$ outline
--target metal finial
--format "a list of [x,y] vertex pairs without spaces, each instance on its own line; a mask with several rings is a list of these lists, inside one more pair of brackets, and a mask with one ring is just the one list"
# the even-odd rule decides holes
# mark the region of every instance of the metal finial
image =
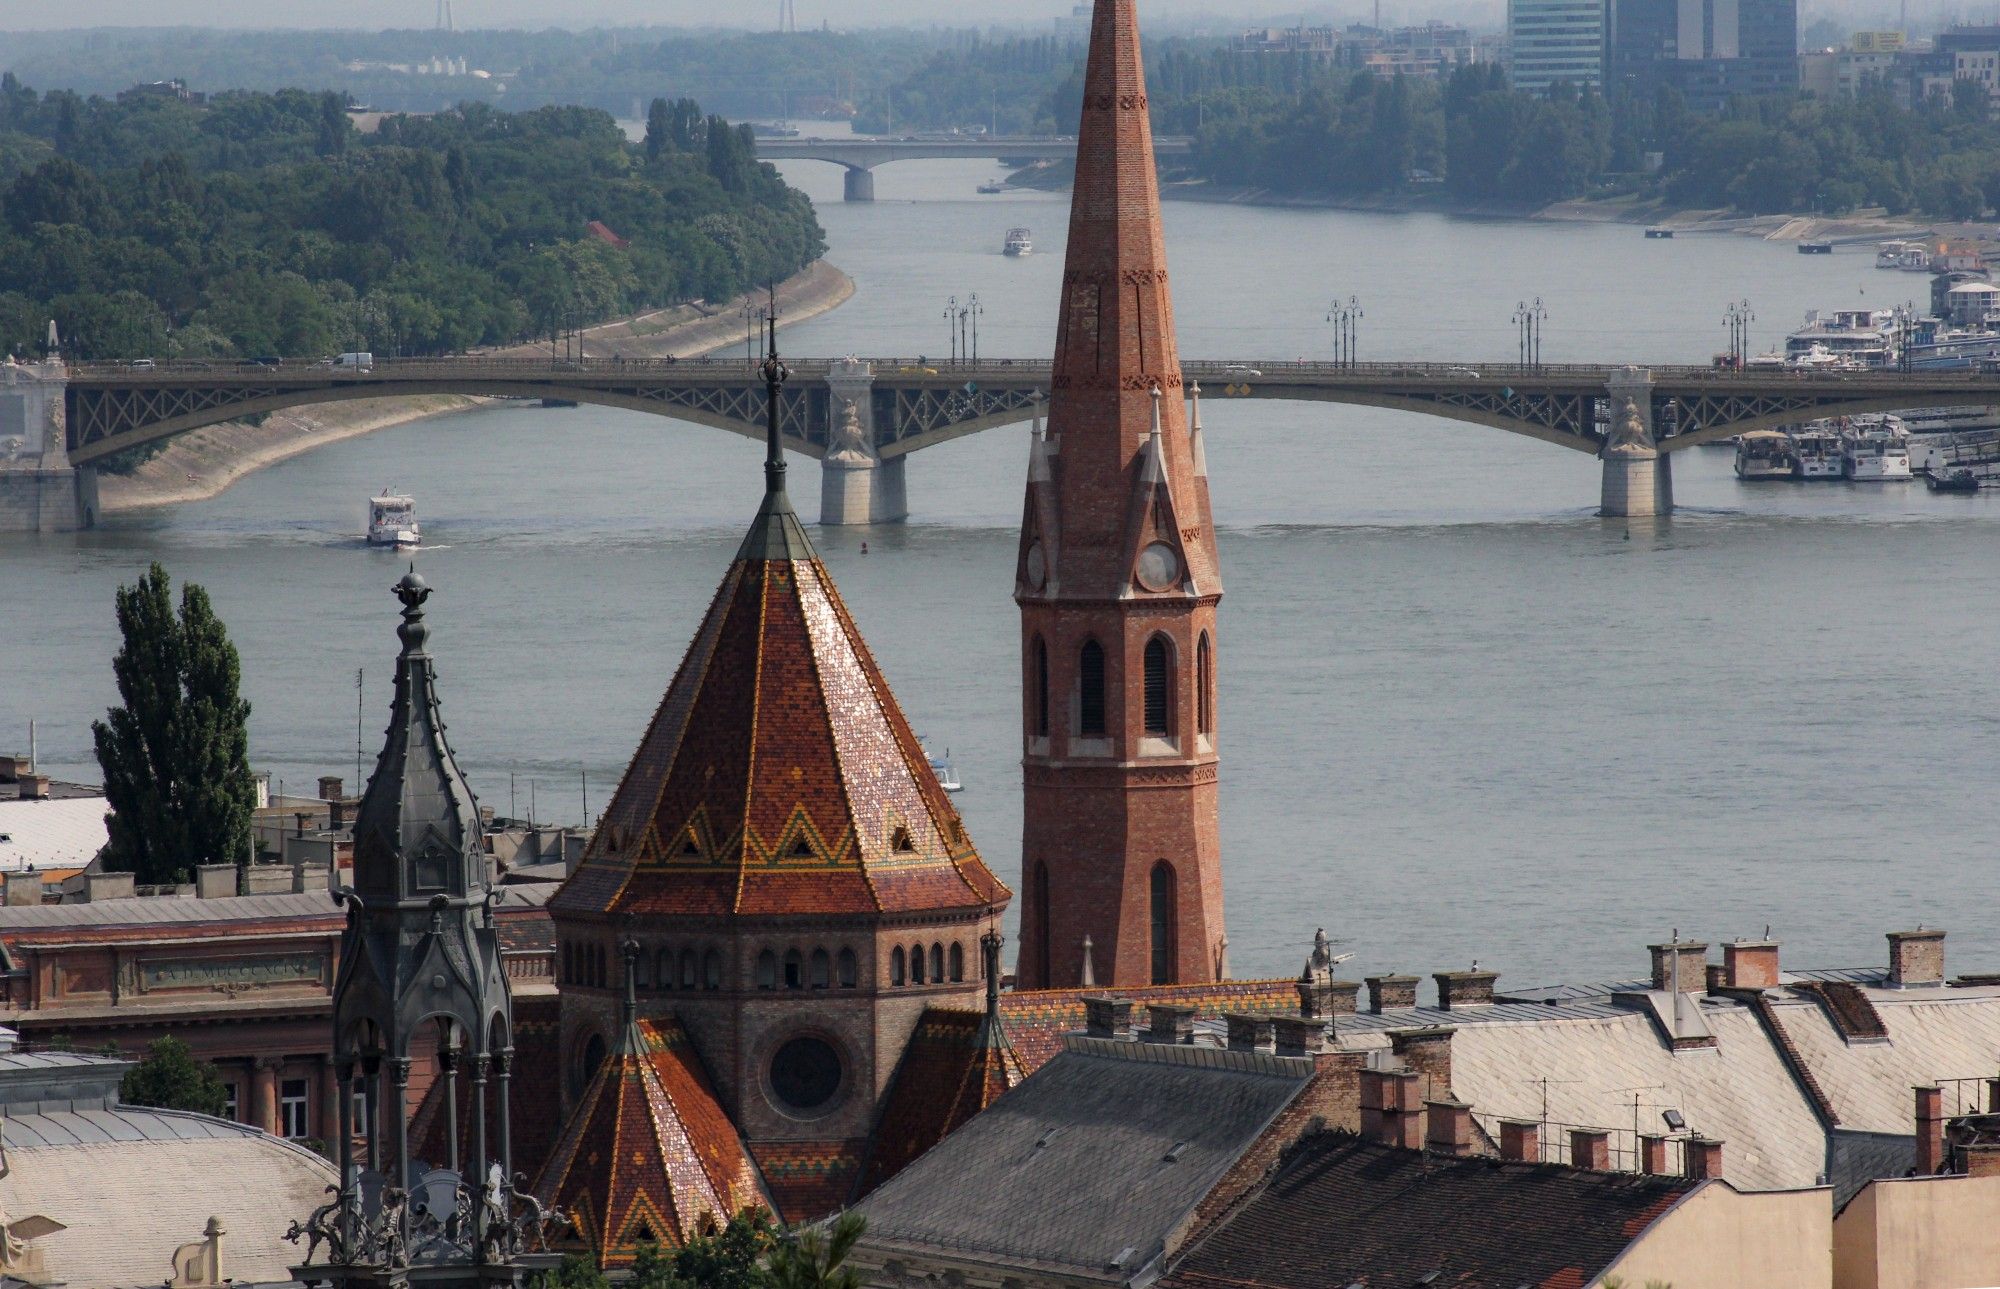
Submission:
[[759,370],[766,384],[767,404],[767,457],[765,467],[768,493],[784,492],[786,470],[779,427],[779,404],[781,387],[791,373],[780,357],[776,342],[776,317],[775,288],[772,284],[767,289],[769,293],[769,305],[766,311],[767,341],[767,355]]
[[411,564],[409,570],[392,589],[403,605],[403,621],[398,628],[398,634],[408,652],[422,649],[428,638],[428,629],[423,620],[423,606],[432,590]]
[[624,1000],[623,1005],[623,1020],[628,1027],[636,1020],[636,970],[641,951],[639,943],[633,938],[627,937],[620,946],[624,966],[623,977]]

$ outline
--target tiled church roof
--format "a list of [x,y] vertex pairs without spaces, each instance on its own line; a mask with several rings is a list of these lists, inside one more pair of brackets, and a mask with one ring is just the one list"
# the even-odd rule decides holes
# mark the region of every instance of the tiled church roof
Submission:
[[859,1194],[867,1194],[990,1105],[1025,1075],[995,1011],[988,1013],[932,1007],[923,1013],[898,1066],[873,1135]]
[[960,909],[1004,904],[1010,894],[980,859],[819,558],[779,486],[770,495],[721,586],[610,805],[581,866],[551,903],[555,912],[673,915],[862,914]]
[[736,1212],[766,1203],[757,1175],[729,1118],[722,1109],[697,1055],[677,1020],[630,1020],[618,1050],[605,1060],[566,1123],[536,1187],[537,1196],[573,1217],[573,1240],[589,1249],[602,1267],[626,1266],[645,1241],[676,1247],[709,1227],[720,1229]]
[[848,1201],[861,1171],[865,1140],[807,1142],[760,1142],[749,1147],[780,1218],[788,1223],[810,1221],[838,1211]]
[[1299,1004],[1295,981],[1288,979],[1271,980],[1242,980],[1115,989],[1092,988],[1015,992],[1002,995],[999,1006],[1008,1039],[1025,1073],[1032,1074],[1062,1049],[1062,1034],[1085,1028],[1085,997],[1110,994],[1133,1001],[1141,1021],[1148,1002],[1194,1007],[1199,1017],[1216,1016],[1228,1012],[1296,1014]]

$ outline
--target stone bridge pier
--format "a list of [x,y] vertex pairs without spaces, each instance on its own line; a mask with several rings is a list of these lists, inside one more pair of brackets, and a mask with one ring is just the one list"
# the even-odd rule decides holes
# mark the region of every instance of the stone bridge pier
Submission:
[[830,390],[828,451],[822,462],[821,525],[860,525],[901,521],[908,516],[904,455],[883,459],[876,450],[872,365],[850,357],[833,363],[826,378]]
[[1673,508],[1670,456],[1659,449],[1653,425],[1653,382],[1650,370],[1629,366],[1619,369],[1607,383],[1609,422],[1604,446],[1601,451],[1602,471],[1600,515],[1611,517],[1639,517],[1669,514]]
[[847,202],[873,202],[875,198],[875,177],[871,168],[847,165],[844,172],[843,200]]
[[96,471],[72,466],[67,456],[65,396],[69,376],[65,364],[57,357],[38,363],[21,364],[0,359],[0,532],[70,532],[93,525],[96,509]]

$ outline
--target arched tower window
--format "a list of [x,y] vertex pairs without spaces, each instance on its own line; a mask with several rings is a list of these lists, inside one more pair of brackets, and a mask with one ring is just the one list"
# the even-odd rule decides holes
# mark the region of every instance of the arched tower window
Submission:
[[840,988],[855,988],[858,984],[858,960],[852,948],[842,948],[837,958],[838,980]]
[[695,950],[689,948],[682,950],[679,958],[680,978],[680,988],[691,990],[696,989],[698,982],[698,958]]
[[1212,665],[1210,640],[1205,630],[1198,639],[1196,661],[1196,696],[1199,734],[1207,735],[1212,734],[1214,729],[1212,686]]
[[656,977],[657,987],[661,989],[671,989],[674,984],[674,952],[669,948],[661,948],[658,953],[656,961]]
[[1151,983],[1156,984],[1175,983],[1176,880],[1172,868],[1163,860],[1154,866],[1151,875]]
[[949,948],[950,978],[952,982],[959,982],[965,980],[965,959],[963,945],[955,941]]
[[945,964],[943,946],[939,943],[935,943],[931,946],[929,962],[930,966],[929,975],[932,983],[940,983],[944,981],[945,975]]
[[786,989],[798,989],[803,987],[802,957],[797,948],[788,950],[784,958],[784,971],[783,982]]
[[898,946],[893,949],[891,959],[891,985],[900,986],[904,984],[906,979],[905,952],[902,947]]
[[925,983],[925,954],[923,946],[919,944],[911,947],[909,958],[910,962],[910,980],[913,985],[920,985]]
[[774,953],[768,949],[761,952],[756,960],[755,973],[756,988],[766,990],[776,988],[777,968],[777,960]]
[[1046,863],[1037,862],[1034,878],[1037,985],[1043,988],[1051,987],[1051,925],[1048,869]]
[[1158,737],[1170,737],[1172,733],[1173,700],[1170,646],[1164,637],[1155,635],[1146,642],[1143,657],[1143,705],[1145,734]]
[[1093,639],[1083,644],[1079,657],[1079,733],[1084,736],[1103,736],[1106,731],[1105,689],[1105,658],[1102,646]]
[[815,948],[810,959],[810,986],[815,989],[825,989],[831,986],[831,959],[825,948]]
[[718,950],[710,949],[705,952],[703,961],[704,985],[707,990],[719,990],[722,984],[722,960]]
[[1031,704],[1033,734],[1037,737],[1048,737],[1050,729],[1050,683],[1048,649],[1045,640],[1038,636],[1034,642]]

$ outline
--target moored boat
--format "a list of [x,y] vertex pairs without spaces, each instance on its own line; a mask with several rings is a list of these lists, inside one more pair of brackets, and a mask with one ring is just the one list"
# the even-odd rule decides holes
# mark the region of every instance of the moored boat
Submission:
[[1790,436],[1777,430],[1749,431],[1739,437],[1734,467],[1738,478],[1747,482],[1794,479],[1797,463],[1796,456]]
[[1942,493],[1976,493],[1980,487],[1979,477],[1969,468],[1958,467],[1926,476],[1926,481],[1930,491]]
[[414,498],[407,495],[390,493],[386,490],[371,498],[367,539],[369,545],[409,549],[417,547],[421,540],[420,528],[414,513]]
[[1007,230],[1003,249],[1006,255],[1012,257],[1026,256],[1032,252],[1032,242],[1030,230],[1024,227],[1017,227]]
[[1908,436],[1897,419],[1891,416],[1854,418],[1845,436],[1842,455],[1845,478],[1859,482],[1875,482],[1905,480],[1912,477]]
[[1674,229],[1666,227],[1650,227],[1645,230],[1644,235],[1647,239],[1661,240],[1674,238]]
[[1839,436],[1826,421],[1815,421],[1790,432],[1795,460],[1795,478],[1807,481],[1839,480],[1843,477],[1842,443]]

